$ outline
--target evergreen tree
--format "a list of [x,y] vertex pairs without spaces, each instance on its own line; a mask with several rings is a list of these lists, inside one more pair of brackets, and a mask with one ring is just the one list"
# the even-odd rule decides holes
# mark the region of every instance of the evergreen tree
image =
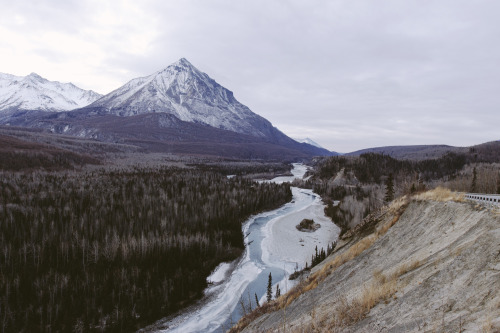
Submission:
[[267,302],[270,302],[272,299],[272,275],[270,272],[268,280],[267,293]]
[[385,199],[384,197],[385,202],[391,202],[394,198],[394,182],[393,175],[394,174],[390,173],[386,181],[386,190]]
[[275,297],[275,299],[278,299],[280,297],[281,293],[279,286],[279,283],[276,288]]
[[500,194],[500,170],[497,176],[497,194]]
[[418,179],[418,191],[423,191],[425,190],[425,186],[423,178],[421,174],[419,174]]
[[471,188],[470,192],[474,193],[476,192],[477,182],[477,171],[475,166],[473,169],[473,177],[472,181]]
[[257,295],[255,292],[255,298],[256,306],[259,307],[260,307],[259,300]]

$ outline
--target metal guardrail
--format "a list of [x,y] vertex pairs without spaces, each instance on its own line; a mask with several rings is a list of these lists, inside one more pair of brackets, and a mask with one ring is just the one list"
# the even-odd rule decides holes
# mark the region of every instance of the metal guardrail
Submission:
[[466,193],[464,198],[471,200],[479,202],[485,204],[500,206],[500,195],[496,194],[488,194],[470,193]]

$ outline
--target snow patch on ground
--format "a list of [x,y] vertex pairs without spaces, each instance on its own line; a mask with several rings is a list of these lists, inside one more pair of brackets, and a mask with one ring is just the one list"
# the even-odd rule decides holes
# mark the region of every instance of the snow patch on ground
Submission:
[[212,283],[219,283],[225,280],[231,267],[231,263],[221,263],[212,273],[207,279],[207,282]]
[[[301,210],[279,217],[270,221],[263,229],[265,235],[262,243],[263,253],[263,261],[267,264],[277,266],[285,262],[294,269],[297,263],[299,269],[304,268],[306,260],[311,265],[311,256],[315,251],[315,247],[326,249],[329,243],[336,240],[341,230],[328,218],[324,214],[324,210],[325,206],[322,202],[320,197],[315,195],[312,190],[292,188],[292,191],[316,196],[315,202]],[[312,219],[322,226],[314,232],[301,232],[295,227],[304,219]]]

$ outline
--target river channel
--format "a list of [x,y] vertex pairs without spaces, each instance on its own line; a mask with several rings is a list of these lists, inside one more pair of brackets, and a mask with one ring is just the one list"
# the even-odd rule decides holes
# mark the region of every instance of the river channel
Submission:
[[[205,292],[205,296],[201,301],[185,310],[179,315],[162,321],[156,324],[156,328],[163,332],[225,332],[242,316],[241,299],[247,306],[250,302],[255,307],[255,294],[261,303],[264,302],[270,272],[273,280],[273,293],[278,283],[283,294],[294,285],[294,281],[290,281],[288,277],[294,270],[302,268],[314,252],[315,247],[324,248],[337,238],[339,230],[323,213],[323,206],[318,195],[309,190],[292,187],[292,201],[274,210],[253,216],[243,224],[243,230],[245,237],[245,251],[242,257],[233,263],[223,263],[216,269],[208,279],[212,284]],[[314,218],[315,222],[321,224],[321,228],[313,233],[301,233],[294,227],[304,218]],[[305,165],[299,164],[294,164],[291,177],[279,177],[270,181],[279,183],[303,177],[307,169]]]

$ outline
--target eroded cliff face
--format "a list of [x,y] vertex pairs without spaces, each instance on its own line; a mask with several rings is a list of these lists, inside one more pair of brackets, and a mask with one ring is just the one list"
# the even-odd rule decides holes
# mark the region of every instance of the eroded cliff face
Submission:
[[500,213],[468,202],[438,201],[420,198],[413,198],[399,201],[372,218],[355,233],[338,243],[338,249],[304,280],[298,289],[274,302],[262,315],[254,315],[250,323],[240,322],[238,330],[245,332],[449,332],[498,332],[500,327]]

